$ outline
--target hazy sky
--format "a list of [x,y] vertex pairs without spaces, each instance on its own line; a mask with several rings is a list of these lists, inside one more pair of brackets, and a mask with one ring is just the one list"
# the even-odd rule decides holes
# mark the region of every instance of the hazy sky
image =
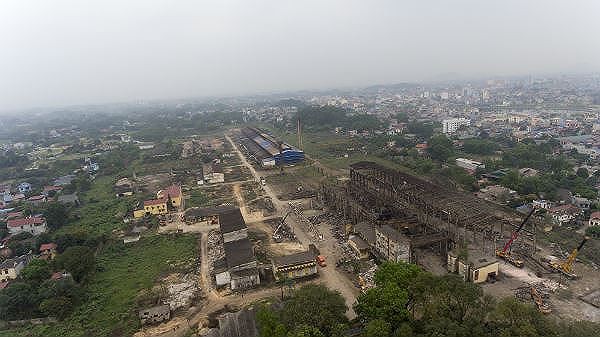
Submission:
[[125,101],[140,99],[194,97],[366,85],[432,79],[441,74],[454,73],[464,76],[512,75],[549,72],[600,71],[600,1],[504,0],[388,0],[331,0],[214,1],[156,0],[0,0],[0,110],[37,106]]

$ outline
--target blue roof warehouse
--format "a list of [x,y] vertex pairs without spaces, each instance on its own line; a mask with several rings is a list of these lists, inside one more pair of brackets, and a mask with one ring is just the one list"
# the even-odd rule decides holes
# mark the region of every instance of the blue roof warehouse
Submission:
[[284,142],[278,140],[257,128],[251,127],[244,127],[242,130],[242,135],[241,142],[250,157],[259,163],[262,167],[270,167],[285,164],[291,164],[303,161],[304,159],[304,152]]

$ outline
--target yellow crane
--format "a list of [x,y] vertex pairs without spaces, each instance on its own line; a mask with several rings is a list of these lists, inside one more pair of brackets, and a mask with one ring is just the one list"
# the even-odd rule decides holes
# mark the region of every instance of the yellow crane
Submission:
[[584,237],[579,246],[574,249],[569,255],[566,260],[560,261],[554,261],[550,262],[550,265],[554,270],[562,273],[568,277],[573,279],[577,277],[572,271],[572,268],[575,261],[579,252],[590,237]]

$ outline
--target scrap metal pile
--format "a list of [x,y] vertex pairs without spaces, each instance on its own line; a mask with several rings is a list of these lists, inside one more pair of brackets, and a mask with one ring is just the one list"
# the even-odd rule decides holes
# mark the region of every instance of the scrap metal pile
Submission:
[[283,218],[272,219],[276,221],[267,221],[273,229],[272,239],[276,242],[280,243],[286,241],[297,241],[297,238],[294,232],[292,227],[287,224],[286,221],[287,215]]
[[532,300],[540,312],[546,314],[553,312],[549,301],[551,293],[555,292],[559,287],[558,283],[551,281],[544,281],[542,282],[538,282],[526,285],[527,286],[520,287],[515,290],[515,297],[520,300],[524,302],[528,302]]
[[312,222],[311,217],[304,216],[303,209],[301,203],[289,202],[290,209],[297,217],[301,221],[307,225],[308,233],[310,235],[313,242],[319,242],[324,240],[323,234],[321,232],[319,228],[319,223]]
[[347,220],[342,216],[335,214],[331,212],[326,212],[313,216],[309,216],[308,218],[310,222],[316,225],[325,224],[329,225],[333,236],[340,244],[346,243],[347,236],[345,226],[347,224]]
[[222,236],[219,230],[211,230],[208,234],[207,244],[208,266],[209,273],[210,275],[214,274],[214,269],[219,263],[225,259],[225,253],[223,245]]

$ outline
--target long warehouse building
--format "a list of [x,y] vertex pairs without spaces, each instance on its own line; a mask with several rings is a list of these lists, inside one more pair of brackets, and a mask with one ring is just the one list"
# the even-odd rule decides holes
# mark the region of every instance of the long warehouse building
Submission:
[[276,140],[276,139],[259,129],[251,127],[243,127],[242,132],[243,137],[242,141],[249,155],[264,167],[271,167],[284,164],[291,164],[303,161],[304,159],[304,152],[284,142]]

